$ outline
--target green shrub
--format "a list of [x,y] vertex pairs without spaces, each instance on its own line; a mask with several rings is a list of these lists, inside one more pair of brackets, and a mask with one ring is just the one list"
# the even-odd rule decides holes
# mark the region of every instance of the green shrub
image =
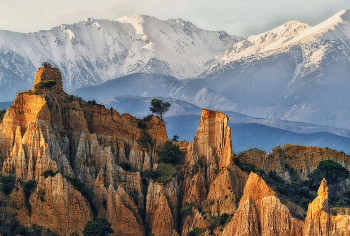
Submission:
[[158,176],[158,172],[156,170],[150,169],[151,170],[146,170],[141,172],[141,175],[144,177],[142,178],[147,178],[156,179]]
[[142,177],[147,179],[148,178],[152,179],[157,182],[163,183],[165,184],[171,181],[173,177],[177,174],[177,170],[174,167],[167,164],[162,163],[160,164],[159,164],[156,170],[146,170],[142,172],[141,173]]
[[168,141],[159,147],[158,152],[158,163],[178,164],[182,163],[182,162],[184,158],[184,153],[180,151],[179,146],[169,141]]
[[42,175],[43,176],[46,178],[50,176],[53,177],[60,172],[56,171],[50,170],[47,170],[43,172]]
[[2,110],[0,110],[0,123],[2,121],[4,116],[6,112],[6,110],[4,109]]
[[84,228],[83,232],[84,236],[106,236],[114,232],[112,228],[111,229],[111,224],[104,218],[98,217],[94,220],[88,221]]
[[333,207],[349,207],[350,203],[350,199],[348,198],[343,198],[339,200],[338,200],[333,203]]
[[181,208],[180,213],[182,217],[186,217],[187,215],[191,215],[192,213],[192,208],[196,206],[194,205],[196,204],[192,203],[185,202],[184,206],[185,207]]
[[153,141],[150,135],[145,131],[143,132],[142,132],[141,136],[138,140],[138,144],[146,148],[151,147],[152,147],[153,143]]
[[301,197],[309,198],[310,196],[309,192],[309,188],[306,186],[301,187],[298,191],[298,195]]
[[219,216],[212,216],[209,218],[209,222],[210,224],[208,228],[209,228],[211,234],[212,234],[214,229],[218,227],[220,224],[220,220]]
[[131,191],[130,194],[129,194],[134,201],[137,206],[138,204],[139,192],[135,189]]
[[96,100],[89,100],[88,103],[90,105],[97,105],[97,104]]
[[260,175],[264,174],[264,171],[258,167],[254,165],[247,163],[240,162],[238,158],[234,158],[234,161],[235,163],[242,171],[250,173],[251,172],[258,173],[256,174]]
[[338,182],[346,179],[349,178],[349,172],[343,167],[339,164],[331,160],[326,160],[320,162],[316,170],[314,170],[312,174],[309,177],[310,181],[309,184],[311,189],[313,190],[317,190],[322,179],[325,178],[330,185],[335,184],[339,183]]
[[189,232],[188,235],[189,236],[199,236],[200,234],[200,229],[199,228],[195,228]]
[[29,212],[30,215],[31,213],[31,209],[30,198],[31,194],[35,191],[37,184],[38,183],[34,180],[31,180],[27,181],[20,181],[21,185],[23,189],[25,199],[25,204]]
[[138,125],[138,128],[142,129],[146,129],[147,127],[147,125],[145,121],[143,120],[138,120],[137,127]]
[[307,209],[308,206],[311,201],[310,200],[310,199],[303,197],[302,197],[299,204],[300,205],[305,209]]
[[148,115],[142,119],[146,122],[149,122],[153,117],[155,115],[151,114],[149,115]]
[[173,177],[177,174],[177,172],[175,168],[169,165],[165,164],[159,164],[156,171],[157,178],[155,180],[158,182],[163,183],[167,183],[171,181]]
[[229,216],[227,213],[225,213],[221,215],[220,218],[220,225],[224,225],[226,222]]
[[44,232],[43,236],[58,236],[60,235],[54,232],[49,229],[47,229],[45,233]]
[[47,81],[41,81],[34,86],[34,90],[42,89],[46,88],[50,88],[56,85],[57,83],[57,82],[53,80],[49,80]]
[[120,166],[124,169],[123,170],[127,171],[131,171],[132,169],[131,165],[130,164],[126,162],[122,162],[121,164],[120,162]]
[[12,194],[11,193],[12,191],[15,186],[15,177],[11,175],[7,176],[4,176],[0,177],[1,187],[2,192],[6,195]]
[[178,142],[179,136],[177,135],[173,135],[172,141],[174,142]]

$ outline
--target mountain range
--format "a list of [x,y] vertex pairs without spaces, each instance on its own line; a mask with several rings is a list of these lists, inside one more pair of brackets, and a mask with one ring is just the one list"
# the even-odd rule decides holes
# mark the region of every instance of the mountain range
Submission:
[[30,80],[35,74],[37,68],[45,60],[60,68],[64,78],[65,88],[69,91],[83,86],[96,85],[111,79],[136,72],[153,73],[176,76],[178,78],[188,78],[198,76],[209,66],[205,63],[215,56],[221,54],[242,37],[232,36],[223,31],[215,32],[201,29],[192,24],[181,19],[174,19],[163,21],[150,16],[136,15],[135,16],[125,17],[113,21],[107,20],[97,20],[90,18],[71,25],[61,25],[48,30],[31,33],[20,33],[5,31],[0,31],[0,68],[1,100],[13,99],[17,91],[30,88]]
[[114,21],[89,19],[70,25],[61,25],[50,30],[24,34],[6,31],[0,31],[0,89],[2,101],[13,100],[16,92],[30,87],[28,82],[41,62],[47,60],[61,69],[64,79],[65,89],[78,95],[101,101],[110,97],[127,95],[171,97],[192,103],[200,107],[238,112],[254,117],[312,123],[318,125],[350,129],[350,120],[344,118],[350,115],[349,95],[350,53],[350,10],[343,10],[320,24],[313,26],[296,21],[290,21],[270,31],[245,38],[231,35],[223,31],[210,31],[201,29],[189,22],[177,19],[163,21],[152,17],[139,15],[120,18]]

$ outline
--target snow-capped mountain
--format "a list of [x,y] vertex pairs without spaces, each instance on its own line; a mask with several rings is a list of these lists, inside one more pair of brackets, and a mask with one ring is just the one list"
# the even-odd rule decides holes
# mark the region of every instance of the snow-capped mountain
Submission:
[[[204,108],[234,111],[252,116],[301,122],[350,129],[350,112],[350,21],[350,10],[344,10],[314,27],[297,21],[290,21],[270,31],[243,39],[221,31],[216,32],[200,29],[191,23],[179,19],[162,21],[152,17],[139,15],[120,18],[114,21],[89,19],[72,25],[62,25],[47,31],[24,34],[5,31],[0,31],[0,101],[12,100],[16,92],[30,87],[34,73],[42,61],[50,61],[62,71],[66,88],[70,93],[77,88],[102,84],[102,86],[79,89],[76,94],[100,101],[108,97],[125,95],[170,97],[183,100]],[[107,80],[116,79],[109,84]]]
[[18,33],[6,31],[0,31],[0,100],[11,100],[17,91],[30,88],[35,71],[43,61],[50,61],[62,71],[65,86],[68,91],[81,87],[91,85],[97,85],[108,80],[136,72],[171,75],[181,79],[195,77],[205,71],[208,66],[206,62],[225,51],[234,43],[242,39],[241,37],[232,36],[223,31],[215,32],[201,29],[189,22],[179,19],[163,21],[153,17],[140,15],[135,15],[121,18],[114,21],[89,19],[70,25],[60,25],[49,30],[32,33]]
[[[215,63],[202,75],[204,87],[209,87],[215,92],[235,102],[236,111],[254,116],[305,122],[344,128],[350,128],[350,120],[344,117],[350,117],[350,95],[349,91],[350,85],[350,11],[345,9],[329,19],[315,26],[311,26],[296,21],[292,21],[270,31],[250,37],[235,44],[227,51],[214,59]],[[235,110],[228,107],[229,110]]]

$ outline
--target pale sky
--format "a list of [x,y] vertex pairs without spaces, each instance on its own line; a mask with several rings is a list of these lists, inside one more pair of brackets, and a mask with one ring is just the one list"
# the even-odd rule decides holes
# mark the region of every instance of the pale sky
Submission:
[[228,33],[243,36],[260,33],[280,25],[290,20],[297,20],[314,25],[328,18],[343,9],[350,9],[350,0],[237,0],[55,0],[0,0],[0,29],[21,32],[30,32],[37,31],[41,29],[49,29],[60,24],[69,24],[77,22],[90,17],[98,19],[108,19],[113,20],[128,15],[142,14],[156,17],[163,20],[174,18],[180,18],[189,21],[202,28],[212,30],[224,30]]

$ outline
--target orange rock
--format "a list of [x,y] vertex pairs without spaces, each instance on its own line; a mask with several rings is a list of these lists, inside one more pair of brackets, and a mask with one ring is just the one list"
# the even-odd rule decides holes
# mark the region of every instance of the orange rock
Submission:
[[46,178],[42,177],[38,183],[36,190],[31,196],[30,201],[32,211],[31,216],[31,223],[42,226],[60,234],[66,234],[77,233],[81,234],[87,222],[92,219],[93,215],[88,202],[79,191],[78,191],[60,174],[58,174],[54,177],[50,177]]
[[[0,174],[5,175],[14,173],[17,178],[28,180],[34,179],[38,182],[38,186],[30,202],[35,209],[26,222],[35,222],[40,226],[47,227],[61,234],[68,234],[76,231],[80,233],[86,223],[92,216],[85,198],[60,176],[65,173],[81,180],[88,186],[96,191],[94,201],[98,203],[98,213],[109,219],[119,235],[129,235],[133,226],[140,234],[144,233],[141,219],[138,215],[137,206],[129,210],[130,201],[126,200],[129,193],[137,191],[139,207],[144,207],[144,199],[140,172],[131,172],[123,170],[119,165],[124,162],[129,164],[133,170],[141,171],[151,169],[157,161],[156,151],[159,146],[168,140],[164,123],[155,117],[148,121],[144,129],[138,128],[138,119],[126,114],[121,115],[117,112],[106,108],[102,105],[95,105],[69,95],[63,91],[61,74],[57,68],[40,68],[36,75],[35,84],[53,79],[57,84],[47,89],[41,89],[35,92],[24,92],[19,94],[0,124]],[[144,133],[148,133],[152,140],[152,144],[145,148],[137,141]],[[52,178],[43,179],[42,173],[47,170],[57,171],[61,173]],[[47,197],[43,202],[37,197],[39,189],[46,191]],[[127,218],[120,219],[120,212],[126,213]],[[120,227],[115,223],[120,220],[126,224]],[[110,187],[114,189],[118,189],[117,193],[105,189]],[[102,205],[106,201],[109,205],[106,210]],[[172,200],[170,204],[177,205],[177,200]],[[78,215],[83,218],[77,220]],[[128,223],[133,222],[129,227]]]
[[303,222],[292,217],[292,216],[287,207],[281,203],[276,194],[266,183],[261,177],[254,173],[251,173],[246,183],[243,195],[240,201],[239,206],[232,219],[223,230],[222,235],[291,235],[302,235]]
[[34,91],[35,89],[35,85],[43,81],[47,81],[52,80],[50,81],[54,81],[57,83],[52,88],[58,91],[63,91],[63,87],[61,74],[59,70],[59,69],[53,67],[51,68],[47,68],[41,67],[43,68],[39,68],[36,75],[34,84],[33,89]]
[[350,235],[350,215],[338,215],[336,216],[330,215],[330,211],[328,205],[328,193],[327,180],[323,179],[320,186],[318,190],[318,195],[310,205],[309,203],[306,220],[305,218],[304,234],[309,236],[314,235]]

